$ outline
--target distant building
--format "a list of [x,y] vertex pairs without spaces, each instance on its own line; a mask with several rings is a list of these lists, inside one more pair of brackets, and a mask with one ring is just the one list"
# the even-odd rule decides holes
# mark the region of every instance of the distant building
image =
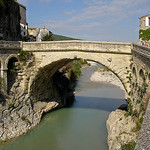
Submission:
[[[150,14],[146,15],[145,15],[139,18],[140,20],[140,30],[146,30],[150,28]],[[150,40],[146,41],[147,40],[142,40],[140,37],[139,42],[140,44],[146,46],[146,47],[150,47]],[[142,31],[141,34],[142,36]]]
[[140,20],[140,30],[145,30],[149,28],[150,28],[150,14],[146,15],[145,15],[139,18]]
[[28,35],[28,25],[26,19],[26,7],[21,4],[19,4],[20,10],[20,14],[21,18],[20,22],[21,32],[22,37],[24,37]]
[[53,33],[44,27],[41,29],[39,29],[37,36],[37,41],[40,42],[41,42],[41,40],[44,36],[48,34],[48,35]]
[[28,34],[30,37],[31,41],[36,41],[37,32],[37,28],[28,28]]

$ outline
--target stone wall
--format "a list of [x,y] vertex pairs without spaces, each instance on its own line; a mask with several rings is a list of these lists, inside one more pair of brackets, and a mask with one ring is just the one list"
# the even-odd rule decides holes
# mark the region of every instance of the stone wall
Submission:
[[20,23],[26,25],[27,24],[26,17],[26,7],[20,4],[19,3],[20,10],[20,14],[21,18]]
[[[149,102],[150,96],[150,54],[150,48],[149,48],[135,44],[133,44],[132,52],[133,54],[132,74],[131,91],[130,95],[131,97],[131,101],[133,106],[132,113],[133,115],[139,118],[142,124],[142,130],[141,128],[140,134],[138,138],[135,150],[141,150],[139,149],[146,150],[150,148],[149,141],[150,143],[150,137],[149,133],[150,131],[149,124],[150,118],[149,120],[150,112],[149,110],[150,106],[150,100]],[[142,122],[143,118],[144,119],[143,124]],[[141,124],[139,124],[139,128],[141,125]]]
[[25,133],[30,129],[36,126],[40,121],[43,114],[48,112],[54,109],[59,108],[65,105],[66,103],[67,97],[67,93],[71,91],[72,91],[73,94],[73,89],[72,82],[70,79],[70,77],[63,73],[63,69],[59,69],[60,65],[58,68],[57,64],[53,64],[53,67],[49,66],[48,66],[45,71],[45,68],[40,70],[35,81],[31,87],[31,91],[29,96],[29,94],[24,87],[28,84],[29,80],[33,73],[36,69],[34,65],[34,57],[32,56],[28,59],[27,59],[25,65],[23,60],[20,59],[18,74],[16,81],[13,85],[14,86],[10,89],[9,96],[4,98],[0,97],[0,141],[8,140],[9,139],[14,138]]
[[[146,26],[146,17],[149,17],[150,19],[150,14],[148,15],[146,15],[139,18],[140,20],[140,30],[145,30],[149,28],[150,28],[150,26]],[[148,19],[148,21],[149,21],[149,20]]]
[[43,42],[23,42],[22,46],[24,46],[21,48],[25,51],[30,51],[34,54],[35,58],[35,62],[39,62],[40,63],[40,67],[43,67],[60,60],[65,60],[81,58],[84,59],[94,61],[101,64],[105,66],[109,69],[116,74],[121,81],[127,91],[130,90],[129,83],[127,83],[127,72],[130,71],[131,50],[131,44],[129,43],[103,42],[82,41],[78,40],[79,41],[63,41]]
[[15,2],[12,0],[3,0],[3,5],[0,5],[0,35],[1,35],[0,39],[11,41],[19,41],[21,39],[20,22],[20,14],[19,5]]

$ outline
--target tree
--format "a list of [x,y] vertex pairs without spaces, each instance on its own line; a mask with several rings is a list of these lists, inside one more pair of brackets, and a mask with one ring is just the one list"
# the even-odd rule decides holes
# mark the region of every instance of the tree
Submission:
[[54,38],[52,33],[50,31],[49,34],[47,34],[40,40],[45,41],[54,41]]

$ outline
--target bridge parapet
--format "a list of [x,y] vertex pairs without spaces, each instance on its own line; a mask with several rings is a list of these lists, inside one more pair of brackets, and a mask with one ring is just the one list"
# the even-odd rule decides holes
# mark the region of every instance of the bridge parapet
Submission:
[[20,50],[21,48],[21,42],[13,41],[0,41],[0,50]]
[[134,43],[132,43],[132,52],[134,53],[138,53],[138,54],[148,58],[150,58],[150,48],[144,46]]
[[23,50],[28,51],[82,51],[93,52],[112,53],[120,53],[131,54],[131,43],[127,43],[111,42],[103,42],[89,41],[73,40],[71,41],[58,41],[40,42],[23,42],[22,47]]

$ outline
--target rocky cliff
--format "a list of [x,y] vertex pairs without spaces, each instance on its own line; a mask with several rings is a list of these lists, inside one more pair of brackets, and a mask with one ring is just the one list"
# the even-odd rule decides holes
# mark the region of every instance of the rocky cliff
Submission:
[[15,2],[13,1],[15,0],[0,0],[0,40],[18,41],[21,39],[20,22],[20,14],[19,5]]
[[[67,103],[68,96],[74,97],[73,96],[73,88],[74,82],[72,82],[70,71],[66,71],[65,72],[63,68],[58,69],[52,76],[48,76],[48,74],[44,75],[45,74],[38,76],[38,81],[39,87],[35,87],[38,88],[42,88],[38,90],[39,92],[44,90],[44,88],[48,88],[47,87],[46,83],[44,86],[40,86],[42,81],[46,79],[47,79],[48,87],[49,91],[45,90],[47,92],[40,95],[38,95],[39,93],[36,94],[39,96],[32,98],[32,96],[28,94],[24,88],[23,88],[27,81],[28,80],[23,80],[23,74],[21,73],[25,72],[26,76],[30,76],[34,69],[32,58],[27,62],[26,61],[26,65],[22,65],[22,63],[18,64],[19,68],[20,68],[17,72],[18,74],[15,82],[9,92],[9,96],[1,98],[0,103],[0,141],[4,141],[9,139],[14,138],[25,133],[29,130],[37,125],[40,121],[43,114],[48,112],[54,109],[62,107]],[[46,97],[47,93],[50,96]],[[48,73],[52,74],[52,71]]]
[[135,120],[130,116],[125,116],[126,112],[126,111],[121,110],[117,109],[116,111],[111,112],[107,121],[106,124],[107,129],[108,133],[108,137],[107,142],[108,142],[109,150],[121,150],[121,146],[122,146],[129,143],[133,141],[136,141],[138,134],[136,131],[137,126]]

